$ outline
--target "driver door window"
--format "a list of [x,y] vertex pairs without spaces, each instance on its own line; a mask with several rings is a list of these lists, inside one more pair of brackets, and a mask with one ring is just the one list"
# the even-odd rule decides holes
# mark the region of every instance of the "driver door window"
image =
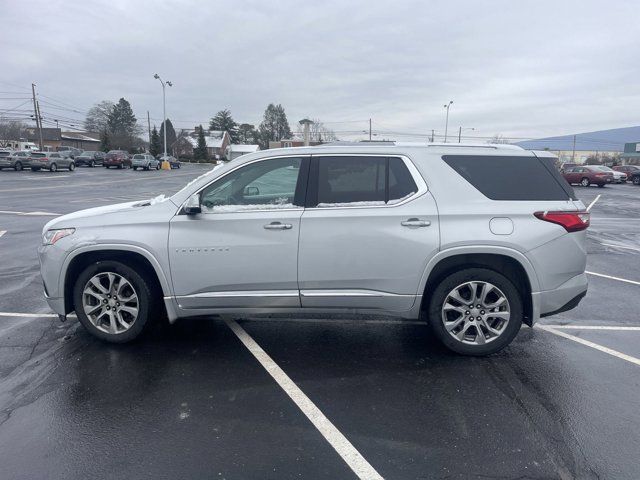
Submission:
[[301,172],[302,158],[295,157],[264,160],[240,168],[232,172],[205,188],[201,194],[202,213],[224,213],[240,211],[282,209],[302,207],[304,202],[303,195],[304,190]]

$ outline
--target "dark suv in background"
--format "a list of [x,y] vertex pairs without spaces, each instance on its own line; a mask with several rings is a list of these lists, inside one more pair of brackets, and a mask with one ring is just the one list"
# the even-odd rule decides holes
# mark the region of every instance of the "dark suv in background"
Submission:
[[101,151],[85,151],[79,155],[75,157],[76,166],[81,166],[85,165],[90,167],[101,166],[103,165],[105,158],[107,154]]
[[119,150],[112,150],[107,153],[103,163],[106,169],[114,166],[120,169],[125,168],[132,168],[132,162],[130,156],[127,151]]
[[611,168],[614,170],[625,173],[627,176],[627,181],[629,181],[636,185],[640,185],[640,166],[634,165],[623,165],[619,166],[615,166]]

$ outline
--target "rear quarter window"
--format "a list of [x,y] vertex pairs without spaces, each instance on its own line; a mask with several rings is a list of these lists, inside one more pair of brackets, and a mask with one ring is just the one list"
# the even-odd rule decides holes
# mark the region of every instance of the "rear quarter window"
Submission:
[[484,195],[493,200],[548,201],[553,200],[564,201],[575,198],[573,190],[554,167],[552,159],[545,158],[518,156],[444,155],[443,159],[448,165]]

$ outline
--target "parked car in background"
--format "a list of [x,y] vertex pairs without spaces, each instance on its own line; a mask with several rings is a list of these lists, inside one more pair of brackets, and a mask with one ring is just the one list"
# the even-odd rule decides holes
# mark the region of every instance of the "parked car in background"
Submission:
[[14,152],[13,151],[13,150],[6,149],[2,149],[1,151],[0,149],[0,170],[4,168],[14,168],[14,167],[11,161],[11,157]]
[[33,152],[30,157],[29,165],[32,171],[37,171],[44,169],[55,172],[61,169],[65,168],[72,172],[75,168],[75,163],[73,158],[66,154],[65,150],[60,152]]
[[81,166],[85,165],[89,167],[102,166],[107,153],[100,151],[84,151],[79,155],[75,157],[76,166]]
[[596,166],[597,169],[604,172],[610,172],[614,177],[614,182],[617,183],[622,183],[626,182],[627,178],[627,177],[626,173],[614,170],[611,168],[607,166]]
[[632,176],[628,177],[628,181],[630,181],[635,185],[640,185],[640,171],[635,171],[630,174]]
[[542,317],[574,309],[587,292],[585,231],[589,225],[589,212],[553,166],[551,158],[511,146],[480,147],[443,145],[403,146],[380,146],[291,148],[247,154],[194,180],[168,199],[139,201],[91,209],[55,218],[45,225],[39,255],[45,297],[50,307],[63,318],[74,310],[82,326],[101,340],[120,343],[135,339],[165,310],[171,323],[179,318],[227,313],[234,315],[321,312],[384,314],[410,319],[427,318],[433,332],[447,347],[463,355],[489,355],[509,345],[525,323],[531,326]]
[[119,150],[110,150],[107,154],[104,160],[103,164],[105,168],[109,168],[113,166],[119,169],[126,168],[131,168],[132,162],[130,156],[127,151]]
[[141,168],[145,170],[153,169],[158,170],[160,167],[160,162],[150,154],[134,154],[132,160],[132,166],[134,170]]
[[169,162],[171,169],[179,169],[180,167],[180,161],[176,158],[172,156],[160,156],[159,159],[160,162],[165,161],[165,160]]
[[640,174],[640,166],[634,165],[619,165],[621,166],[616,166],[612,167],[614,171],[622,172],[626,174],[627,176],[627,181],[633,181],[633,174],[638,173],[636,174]]
[[77,156],[83,153],[84,152],[80,149],[74,147],[66,146],[61,146],[56,148],[56,152],[66,152],[67,156],[73,159]]
[[19,171],[29,167],[30,159],[33,152],[32,150],[24,150],[20,151],[15,151],[9,156],[7,161],[1,160],[0,161],[1,168],[14,168],[14,170]]
[[560,168],[561,173],[562,172],[564,172],[568,169],[578,166],[576,163],[570,163],[566,162],[568,163],[563,163]]
[[567,169],[563,172],[563,176],[569,184],[579,184],[585,187],[595,184],[599,187],[603,187],[607,184],[613,183],[614,177],[612,173],[600,170],[598,166],[579,166]]

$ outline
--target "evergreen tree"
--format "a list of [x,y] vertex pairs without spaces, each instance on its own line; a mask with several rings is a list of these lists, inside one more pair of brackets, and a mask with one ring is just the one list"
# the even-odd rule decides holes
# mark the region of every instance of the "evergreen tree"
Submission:
[[114,105],[108,115],[107,125],[110,133],[115,136],[120,136],[133,137],[137,132],[137,120],[132,110],[130,103],[125,99],[121,98],[116,105]]
[[238,140],[238,124],[234,120],[231,113],[227,108],[218,112],[210,121],[209,130],[227,131],[231,139],[231,143],[236,143]]
[[107,152],[112,149],[111,148],[110,137],[108,132],[106,129],[101,132],[100,139],[101,143],[100,147],[102,151]]
[[155,125],[152,131],[149,148],[149,153],[155,157],[163,152],[162,141],[161,143],[161,138]]
[[280,105],[269,104],[264,114],[263,120],[259,128],[261,148],[265,149],[268,148],[269,141],[277,141],[291,137],[291,132],[284,108]]
[[204,135],[204,131],[201,124],[198,129],[197,145],[194,149],[194,159],[200,161],[204,161],[208,160],[208,152],[206,144],[206,140]]
[[[164,141],[164,125],[166,122],[167,134],[167,151],[170,152],[175,144],[177,138],[175,130],[169,118],[165,120],[161,126],[159,133],[159,136],[162,146]],[[163,148],[160,150],[164,151]]]

